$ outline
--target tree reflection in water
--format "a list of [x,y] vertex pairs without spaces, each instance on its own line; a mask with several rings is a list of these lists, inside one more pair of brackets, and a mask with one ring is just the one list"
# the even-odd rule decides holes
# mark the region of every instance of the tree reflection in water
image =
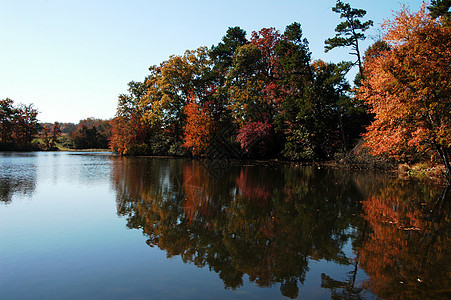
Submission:
[[[118,214],[126,218],[128,227],[142,230],[147,237],[147,244],[152,247],[156,246],[165,251],[168,257],[180,256],[184,262],[194,264],[199,267],[208,267],[219,275],[226,288],[235,289],[243,285],[243,277],[246,273],[250,279],[263,288],[280,282],[283,296],[296,298],[309,270],[309,260],[325,260],[344,265],[349,265],[353,270],[346,281],[336,280],[323,273],[321,277],[323,288],[330,289],[334,298],[360,298],[363,290],[361,284],[355,282],[359,268],[363,268],[370,277],[365,287],[382,297],[397,295],[387,289],[396,282],[403,281],[404,285],[417,284],[411,281],[415,268],[424,287],[432,280],[434,288],[445,287],[446,270],[428,273],[426,269],[438,264],[444,265],[449,249],[445,224],[448,220],[449,211],[443,201],[434,209],[430,210],[431,201],[418,207],[406,201],[412,190],[404,186],[406,198],[395,184],[387,188],[378,188],[374,178],[352,176],[331,170],[320,170],[310,167],[263,167],[253,166],[231,167],[217,180],[213,180],[204,164],[197,161],[132,158],[117,158],[113,164],[112,181],[117,191]],[[351,240],[355,259],[345,255],[344,247]],[[432,216],[440,210],[441,217]],[[416,246],[413,242],[421,242],[423,246]],[[430,192],[430,199],[435,197],[434,192]],[[429,212],[425,216],[425,206]]]
[[363,202],[364,216],[372,229],[364,243],[357,249],[361,266],[371,278],[364,285],[377,295],[383,298],[406,299],[440,299],[451,296],[450,243],[449,237],[450,225],[450,201],[449,186],[444,188],[441,193],[433,193],[428,187],[409,184],[394,183],[384,187],[376,194],[369,197]]
[[0,153],[0,202],[8,204],[11,202],[14,196],[31,196],[34,192],[36,188],[36,164],[35,159],[32,155],[26,154],[18,155],[14,153]]
[[23,180],[16,180],[4,177],[0,177],[0,202],[9,203],[12,201],[14,195],[19,195],[28,196],[32,195],[35,189],[36,184],[35,177],[22,179]]

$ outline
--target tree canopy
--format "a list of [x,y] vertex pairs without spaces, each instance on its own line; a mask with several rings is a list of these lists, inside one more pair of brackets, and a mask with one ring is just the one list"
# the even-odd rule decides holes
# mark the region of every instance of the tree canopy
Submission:
[[[441,157],[449,173],[450,134],[449,113],[450,109],[449,28],[445,22],[447,1],[433,1],[429,7],[429,16],[425,3],[417,14],[403,8],[392,21],[384,22],[385,37],[368,48],[362,62],[359,42],[365,38],[364,32],[373,24],[371,20],[363,21],[366,10],[353,8],[348,4],[338,0],[333,10],[344,20],[336,28],[336,36],[325,41],[327,51],[340,47],[350,47],[358,62],[328,62],[313,59],[300,24],[296,22],[287,26],[283,34],[275,28],[265,28],[252,32],[249,39],[240,27],[230,27],[217,45],[187,51],[182,55],[173,55],[160,64],[149,67],[150,73],[140,82],[130,82],[128,94],[119,95],[117,116],[112,122],[111,148],[121,154],[188,155],[199,157],[254,158],[277,158],[308,161],[333,159],[353,149],[363,136],[373,155],[384,154],[402,160],[417,160],[434,149]],[[356,63],[359,67],[359,80],[353,90],[345,75]]]
[[300,23],[292,23],[282,34],[276,28],[266,28],[253,32],[248,41],[245,31],[238,27],[229,28],[221,42],[211,48],[201,47],[193,51],[187,51],[181,56],[174,55],[159,65],[150,67],[150,74],[141,82],[130,82],[129,93],[119,96],[117,115],[112,122],[111,148],[123,154],[184,155],[202,156],[206,157],[219,152],[228,157],[241,158],[275,157],[311,160],[333,158],[336,152],[349,148],[358,137],[364,125],[358,125],[352,120],[360,120],[359,104],[352,100],[350,89],[345,77],[349,64],[312,61],[307,40],[303,36]]

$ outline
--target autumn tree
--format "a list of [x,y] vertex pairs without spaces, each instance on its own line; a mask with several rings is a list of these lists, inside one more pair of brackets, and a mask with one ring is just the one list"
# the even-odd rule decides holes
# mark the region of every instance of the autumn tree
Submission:
[[146,79],[144,83],[146,86],[146,93],[139,101],[138,105],[142,111],[144,121],[150,129],[149,133],[151,139],[156,139],[158,144],[162,139],[166,141],[166,154],[177,155],[183,155],[187,151],[182,147],[184,130],[186,123],[186,116],[184,112],[184,108],[192,92],[202,103],[211,93],[208,75],[211,70],[211,61],[208,55],[207,48],[202,47],[192,51],[186,50],[183,56],[172,56],[166,61],[157,66],[150,67],[151,74]]
[[13,129],[11,134],[17,149],[22,150],[32,150],[32,141],[34,137],[37,133],[39,127],[37,117],[38,113],[37,109],[34,108],[32,104],[26,105],[21,103],[15,110],[15,114],[13,118]]
[[55,122],[54,124],[50,126],[50,124],[43,124],[43,125],[40,132],[40,137],[44,145],[43,146],[43,150],[57,150],[56,144],[62,132],[61,131],[60,126],[58,122]]
[[76,124],[67,122],[68,123],[59,123],[62,134],[72,134],[75,130],[77,126]]
[[0,100],[0,130],[1,128],[0,135],[0,142],[2,145],[4,147],[12,142],[11,139],[11,133],[13,113],[14,109],[13,106],[13,102],[11,99],[7,98],[6,99]]
[[[268,154],[272,146],[269,142],[274,139],[266,134],[273,134],[273,130],[267,130],[273,127],[274,117],[276,115],[278,106],[276,94],[278,86],[275,82],[277,75],[278,61],[276,53],[276,48],[281,39],[281,35],[275,28],[265,28],[257,32],[253,32],[250,43],[242,46],[236,50],[232,65],[227,76],[227,82],[229,98],[228,108],[229,108],[234,121],[238,128],[239,141],[242,147],[246,145],[244,149],[249,152],[249,145],[257,146],[263,135],[266,142],[266,147],[259,150],[258,152]],[[261,133],[254,136],[252,132],[257,133]],[[248,138],[255,139],[255,142]]]
[[49,135],[49,128],[47,125],[43,125],[40,132],[40,137],[42,141],[44,144],[44,150],[49,150],[50,146],[49,145],[50,140]]
[[[186,155],[187,150],[183,147],[187,118],[185,107],[189,102],[191,95],[197,99],[199,104],[207,110],[215,117],[220,110],[213,100],[212,96],[215,92],[215,88],[210,77],[212,65],[206,46],[192,51],[187,50],[182,56],[173,55],[168,60],[149,68],[150,72],[143,82],[130,82],[129,87],[129,94],[119,96],[118,113],[112,124],[112,130],[111,147],[121,153],[126,152],[131,154],[136,151],[126,151],[132,148],[139,149],[139,153],[145,154],[168,155]],[[190,137],[195,127],[189,125]]]
[[261,92],[264,87],[265,76],[261,76],[262,62],[262,55],[258,47],[253,44],[247,44],[237,49],[232,67],[228,75],[228,84],[229,102],[228,106],[232,113],[232,116],[235,122],[241,126],[246,122],[256,118],[260,119],[259,111],[260,113]]
[[57,141],[58,143],[58,139],[61,135],[61,133],[62,133],[58,122],[55,122],[52,126],[51,130],[50,131],[50,145],[52,148],[56,146]]
[[274,145],[274,132],[273,125],[267,121],[258,121],[254,122],[246,122],[238,131],[236,140],[240,143],[241,148],[247,153],[253,157],[265,157],[272,153]]
[[39,126],[37,120],[38,111],[31,104],[29,105],[21,104],[17,106],[14,106],[14,101],[8,98],[0,100],[0,149],[7,150],[32,150],[32,141],[34,137],[38,132]]
[[245,122],[266,121],[272,122],[275,112],[275,108],[276,104],[271,96],[270,88],[273,84],[276,76],[277,60],[275,52],[276,47],[281,38],[280,32],[273,28],[265,28],[257,32],[252,33],[251,43],[242,46],[236,50],[232,66],[227,76],[229,97],[229,107],[236,122],[242,126]]
[[200,98],[206,89],[203,83],[203,74],[210,69],[210,64],[206,48],[200,48],[193,51],[187,50],[183,56],[172,56],[166,61],[157,66],[150,67],[151,73],[146,79],[145,83],[147,86],[146,94],[141,100],[139,104],[143,109],[145,120],[153,126],[157,126],[166,130],[171,130],[178,140],[182,139],[185,119],[183,108],[192,92]]
[[211,141],[215,123],[212,117],[210,109],[207,102],[201,103],[192,95],[189,100],[188,104],[185,105],[186,123],[184,134],[184,146],[190,149],[194,156],[203,154],[207,149]]
[[108,141],[110,137],[110,121],[92,118],[88,118],[80,121],[75,130],[71,135],[71,140],[73,144],[76,149],[108,149]]
[[146,143],[147,141],[148,130],[143,120],[142,111],[138,105],[140,94],[134,91],[132,83],[129,83],[129,89],[130,93],[129,95],[121,94],[118,99],[118,105],[116,117],[111,120],[111,133],[109,146],[112,150],[121,154],[146,154],[148,151]]
[[367,128],[368,132],[365,134],[366,144],[373,154],[385,154],[396,158],[411,159],[413,153],[423,154],[429,151],[436,151],[443,161],[448,177],[451,176],[450,158],[451,148],[451,117],[450,113],[451,103],[451,68],[451,28],[442,25],[427,14],[425,3],[417,13],[412,13],[405,7],[395,15],[393,20],[386,21],[383,26],[385,33],[384,39],[391,48],[374,57],[368,57],[365,62],[365,78],[362,86],[358,92],[358,97],[363,100],[371,107],[371,111],[375,116],[374,122]]
[[362,9],[351,8],[350,4],[342,2],[341,0],[337,0],[336,6],[331,9],[336,13],[340,14],[340,18],[345,20],[336,26],[335,30],[336,32],[336,36],[325,41],[325,51],[327,52],[338,47],[351,47],[352,50],[351,55],[355,55],[357,59],[356,63],[359,68],[359,74],[363,75],[363,70],[359,45],[359,40],[364,40],[366,36],[362,33],[373,25],[373,21],[369,20],[362,23],[360,19],[366,15],[366,11]]

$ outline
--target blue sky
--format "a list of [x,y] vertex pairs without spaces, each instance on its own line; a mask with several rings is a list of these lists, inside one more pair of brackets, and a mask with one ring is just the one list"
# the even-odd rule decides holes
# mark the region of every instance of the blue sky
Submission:
[[[324,54],[324,40],[335,35],[335,26],[340,22],[338,14],[331,12],[336,0],[265,0],[253,1],[241,0],[217,1],[211,0],[109,1],[5,0],[0,0],[0,99],[11,98],[17,103],[33,104],[40,112],[38,118],[45,122],[75,122],[88,117],[108,119],[114,117],[118,94],[126,92],[129,80],[142,81],[151,65],[159,64],[171,55],[181,55],[186,50],[206,46],[210,47],[220,42],[228,27],[239,26],[247,32],[249,38],[251,33],[265,27],[274,27],[283,32],[286,26],[294,22],[301,24],[314,58],[334,62],[351,59],[346,49],[333,50]],[[372,19],[376,25],[366,34],[370,37],[363,45],[363,50],[380,35],[380,23],[391,16],[393,11],[399,10],[402,2],[415,11],[419,9],[421,0],[350,0],[351,7],[367,9],[366,19]]]

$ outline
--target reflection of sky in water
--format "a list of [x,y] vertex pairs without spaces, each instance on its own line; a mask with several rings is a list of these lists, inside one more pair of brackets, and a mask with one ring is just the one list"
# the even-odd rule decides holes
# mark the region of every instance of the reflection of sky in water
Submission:
[[110,172],[110,154],[106,153],[78,153],[50,152],[18,153],[6,153],[0,153],[0,200],[6,202],[10,202],[13,197],[30,197],[35,190],[37,180],[41,184],[61,185],[66,184],[65,188],[69,190],[74,186],[90,186],[109,182]]
[[38,155],[38,161],[39,169],[38,176],[40,176],[40,180],[50,181],[54,183],[61,182],[70,182],[71,184],[94,185],[103,182],[108,182],[110,169],[110,158],[108,154],[100,154],[50,153],[47,155]]

